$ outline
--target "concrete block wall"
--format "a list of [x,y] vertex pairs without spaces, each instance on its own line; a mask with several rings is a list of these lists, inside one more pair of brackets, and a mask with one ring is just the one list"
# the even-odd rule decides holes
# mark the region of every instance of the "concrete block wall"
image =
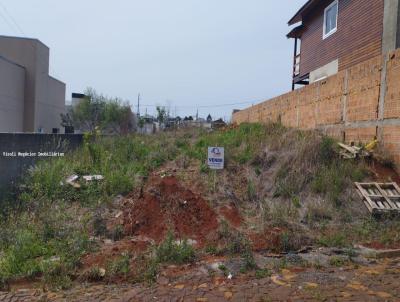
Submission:
[[[83,142],[83,135],[75,134],[38,134],[16,133],[0,133],[0,168],[2,173],[0,173],[0,204],[1,202],[1,193],[10,186],[18,182],[24,175],[27,169],[35,164],[38,160],[45,160],[52,157],[30,156],[18,156],[18,152],[24,153],[53,152],[67,153],[81,146]],[[4,153],[12,153],[15,152],[16,156],[9,156]]]
[[329,135],[348,142],[365,143],[371,141],[376,135],[387,151],[393,158],[400,169],[400,48],[385,56],[378,56],[363,62],[326,79],[287,93],[233,114],[232,119],[234,123],[255,122],[275,122],[280,121],[284,126],[304,129],[315,129],[320,130]]

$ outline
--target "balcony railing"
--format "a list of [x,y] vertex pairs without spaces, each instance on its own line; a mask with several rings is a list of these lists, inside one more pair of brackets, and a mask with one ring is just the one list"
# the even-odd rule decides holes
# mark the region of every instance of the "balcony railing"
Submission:
[[300,73],[300,54],[299,54],[295,56],[294,60],[294,64],[293,71],[294,77],[298,76]]

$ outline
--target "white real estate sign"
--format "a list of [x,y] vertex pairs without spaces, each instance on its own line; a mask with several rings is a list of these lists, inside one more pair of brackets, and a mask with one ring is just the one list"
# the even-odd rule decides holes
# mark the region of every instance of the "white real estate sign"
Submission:
[[220,170],[224,169],[224,148],[222,147],[208,147],[208,165],[210,169],[216,170]]

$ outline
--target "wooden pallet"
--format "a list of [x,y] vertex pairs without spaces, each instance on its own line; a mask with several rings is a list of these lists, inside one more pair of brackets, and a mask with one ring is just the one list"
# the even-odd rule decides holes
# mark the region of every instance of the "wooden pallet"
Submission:
[[341,149],[339,153],[340,156],[344,159],[353,159],[361,157],[366,157],[370,156],[370,153],[364,150],[360,147],[347,145],[342,143],[338,143],[338,144]]
[[360,195],[363,199],[364,203],[370,212],[374,214],[377,213],[392,213],[396,212],[400,213],[400,187],[395,183],[355,183],[356,186]]

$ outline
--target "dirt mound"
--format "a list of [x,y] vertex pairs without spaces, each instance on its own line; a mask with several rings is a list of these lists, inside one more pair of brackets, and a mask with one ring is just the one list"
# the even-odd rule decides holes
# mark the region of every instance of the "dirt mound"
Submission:
[[182,186],[174,176],[163,177],[157,176],[152,176],[149,181],[141,196],[135,198],[130,201],[124,212],[124,228],[127,235],[139,236],[140,235],[148,237],[158,242],[162,241],[169,230],[173,231],[178,238],[189,238],[195,240],[200,244],[204,244],[215,232],[219,226],[216,213],[213,211],[205,200],[188,189]]
[[228,205],[221,207],[219,211],[224,218],[229,221],[229,223],[233,226],[237,228],[240,227],[243,221],[243,219],[240,214],[238,209],[233,205]]

